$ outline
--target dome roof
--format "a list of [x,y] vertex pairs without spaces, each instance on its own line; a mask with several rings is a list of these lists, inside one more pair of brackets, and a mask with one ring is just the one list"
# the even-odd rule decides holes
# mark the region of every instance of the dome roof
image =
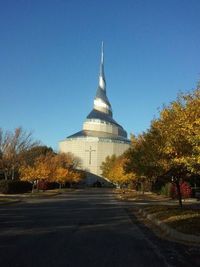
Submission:
[[112,117],[112,116],[106,113],[93,109],[89,114],[88,113],[87,119],[98,119],[102,121],[104,121],[115,125],[122,128],[123,127],[119,125]]

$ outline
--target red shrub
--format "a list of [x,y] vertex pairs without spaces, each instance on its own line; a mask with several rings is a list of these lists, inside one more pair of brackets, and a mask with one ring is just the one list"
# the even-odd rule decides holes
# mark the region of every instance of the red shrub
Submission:
[[[190,198],[192,194],[192,190],[190,184],[186,182],[181,182],[180,184],[180,188],[182,196],[182,198]],[[170,194],[172,198],[177,198],[178,196],[177,189],[175,184],[173,184],[172,188],[171,186],[171,191],[170,193],[172,194]]]
[[38,189],[41,190],[47,190],[48,189],[48,185],[49,183],[43,180],[39,180],[41,181],[38,181]]

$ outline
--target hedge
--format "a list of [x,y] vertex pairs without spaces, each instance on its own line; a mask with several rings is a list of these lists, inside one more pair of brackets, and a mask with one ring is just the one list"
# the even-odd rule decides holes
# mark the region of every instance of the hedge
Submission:
[[32,190],[32,185],[31,183],[26,181],[12,180],[0,180],[0,193],[7,194],[11,194],[24,193],[28,192]]

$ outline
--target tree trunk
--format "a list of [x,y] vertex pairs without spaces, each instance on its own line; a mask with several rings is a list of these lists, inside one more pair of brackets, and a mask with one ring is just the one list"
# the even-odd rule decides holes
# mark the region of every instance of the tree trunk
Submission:
[[4,171],[4,174],[5,180],[8,180],[8,175],[7,171]]
[[141,182],[141,189],[143,195],[144,193],[144,182]]
[[36,180],[36,189],[38,193],[39,189],[38,186],[39,188],[38,180]]
[[32,194],[34,191],[34,181],[32,184]]
[[15,169],[13,165],[12,170],[12,178],[11,176],[12,180],[14,180],[15,173]]
[[179,180],[177,181],[176,181],[175,185],[176,183],[176,185],[178,197],[179,203],[180,208],[182,208],[182,196],[180,188]]

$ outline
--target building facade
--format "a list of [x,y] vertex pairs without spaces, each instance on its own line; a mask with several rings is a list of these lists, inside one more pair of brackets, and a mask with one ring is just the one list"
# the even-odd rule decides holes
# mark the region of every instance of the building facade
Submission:
[[89,114],[83,124],[82,130],[74,134],[69,136],[64,140],[59,142],[59,151],[64,153],[70,152],[81,159],[82,168],[88,172],[98,176],[101,176],[102,171],[101,171],[100,167],[105,158],[114,154],[117,156],[121,155],[124,151],[128,149],[130,145],[130,140],[128,140],[126,131],[113,118],[113,114],[111,105],[107,97],[106,92],[106,82],[104,72],[104,58],[103,43],[102,45],[101,58],[99,78],[99,81],[97,90],[92,111]]

